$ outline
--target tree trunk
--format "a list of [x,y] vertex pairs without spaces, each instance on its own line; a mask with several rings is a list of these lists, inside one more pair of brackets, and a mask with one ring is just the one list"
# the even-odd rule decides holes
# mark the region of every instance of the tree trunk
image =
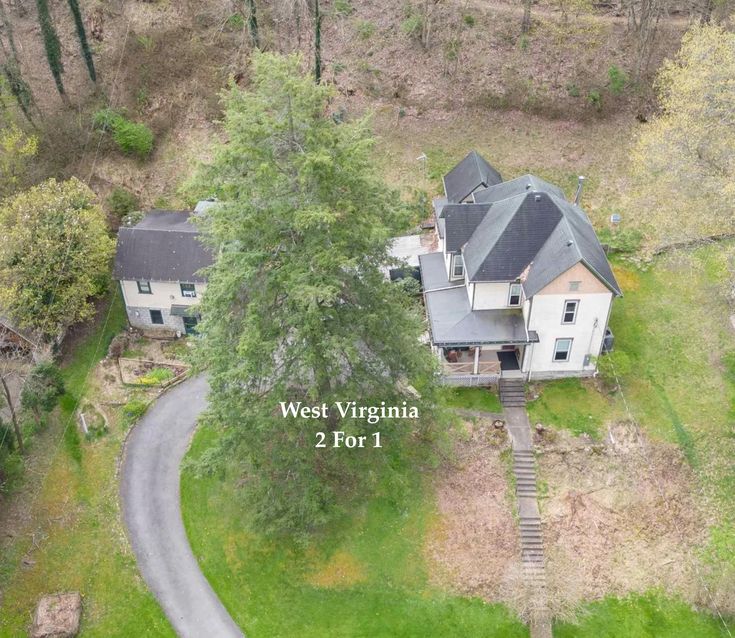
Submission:
[[259,34],[259,29],[257,19],[256,5],[255,0],[248,0],[249,15],[248,20],[248,26],[253,46],[258,49],[261,49]]
[[21,454],[25,453],[23,439],[13,404],[12,399],[5,377],[0,375],[0,383],[2,383],[3,389],[8,407],[10,411],[14,429],[18,444],[18,448]]
[[523,0],[523,5],[524,11],[522,21],[521,30],[522,34],[526,34],[530,31],[531,25],[531,14],[532,0]]
[[321,17],[319,0],[314,0],[314,17],[315,39],[315,58],[314,73],[316,84],[320,83],[321,79],[322,68],[321,45]]

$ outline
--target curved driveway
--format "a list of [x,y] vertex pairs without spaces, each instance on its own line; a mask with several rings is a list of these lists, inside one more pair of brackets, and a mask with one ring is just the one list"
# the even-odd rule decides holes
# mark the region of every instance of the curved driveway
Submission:
[[121,494],[124,519],[139,568],[148,586],[158,600],[178,635],[185,638],[243,638],[243,634],[231,618],[202,573],[192,552],[185,532],[180,509],[180,463],[187,449],[199,415],[206,406],[207,383],[203,375],[188,380],[162,395],[151,407],[131,433],[127,443],[122,467]]

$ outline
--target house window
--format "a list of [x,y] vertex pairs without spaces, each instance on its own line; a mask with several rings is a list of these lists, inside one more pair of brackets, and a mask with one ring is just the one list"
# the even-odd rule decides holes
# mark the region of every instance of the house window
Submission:
[[164,322],[161,310],[150,310],[150,316],[152,324],[163,325]]
[[521,303],[521,299],[522,289],[521,284],[511,284],[509,288],[509,293],[508,306],[519,306]]
[[569,300],[565,302],[563,315],[562,320],[562,324],[574,324],[576,320],[576,316],[579,302],[576,300]]
[[569,283],[569,290],[572,291],[579,291],[581,282],[579,281],[572,281],[570,282]]
[[559,338],[561,339],[556,339],[553,357],[553,362],[564,362],[569,360],[573,339],[565,338]]
[[151,288],[150,281],[137,281],[138,292],[141,294],[152,294]]
[[186,298],[196,298],[196,293],[195,284],[182,283],[180,284],[181,292],[182,296]]
[[454,256],[453,267],[453,278],[457,279],[464,277],[464,269],[463,256],[458,254]]

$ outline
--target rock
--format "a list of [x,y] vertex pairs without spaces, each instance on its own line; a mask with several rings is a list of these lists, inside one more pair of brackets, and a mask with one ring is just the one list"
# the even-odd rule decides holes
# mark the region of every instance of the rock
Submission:
[[30,638],[74,638],[78,634],[80,623],[82,607],[82,600],[79,592],[68,592],[48,595],[41,598],[36,609],[30,634]]
[[535,429],[538,434],[542,434],[546,429],[544,425],[541,423],[536,423],[535,428]]

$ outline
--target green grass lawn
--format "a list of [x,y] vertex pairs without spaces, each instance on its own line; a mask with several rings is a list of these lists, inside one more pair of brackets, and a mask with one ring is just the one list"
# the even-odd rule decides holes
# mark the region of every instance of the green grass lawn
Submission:
[[[347,524],[307,546],[267,541],[249,532],[243,518],[248,516],[232,487],[232,481],[217,476],[197,478],[189,469],[182,476],[183,516],[192,546],[205,573],[231,614],[250,638],[265,638],[299,636],[305,638],[356,637],[461,637],[476,636],[506,638],[528,636],[527,629],[503,607],[452,595],[428,585],[422,542],[433,510],[419,488],[409,505],[401,507],[382,497],[363,504]],[[197,433],[189,456],[197,458],[209,445],[214,432],[204,429]]]
[[[110,434],[93,443],[82,442],[72,418],[77,401],[88,392],[87,373],[105,354],[111,338],[125,326],[124,308],[116,291],[110,314],[102,313],[87,337],[76,347],[72,358],[63,369],[67,392],[46,436],[37,444],[53,446],[48,452],[51,460],[47,473],[32,492],[33,496],[29,506],[32,521],[26,532],[14,540],[0,556],[0,587],[3,591],[0,613],[0,636],[10,638],[24,635],[37,600],[42,594],[78,589],[85,599],[81,637],[166,637],[174,634],[158,605],[140,578],[134,558],[125,538],[119,511],[116,465],[124,432],[117,420],[111,422]],[[20,565],[24,555],[34,562],[29,566]],[[37,549],[33,548],[31,533],[35,534]],[[66,433],[61,441],[62,432],[67,424]],[[37,447],[31,454],[43,452]]]
[[615,402],[604,396],[588,383],[578,379],[564,379],[543,384],[538,398],[528,402],[527,407],[531,422],[568,429],[576,435],[586,433],[596,438],[602,434],[602,425],[615,414],[616,408]]
[[608,598],[588,606],[582,613],[578,624],[557,623],[554,628],[554,638],[726,638],[728,634],[719,619],[711,615],[698,613],[685,603],[675,599],[668,598],[655,592],[650,592],[644,595],[632,595],[623,599],[615,598]]
[[491,412],[498,413],[502,412],[502,407],[499,399],[497,393],[490,389],[486,388],[454,387],[447,387],[443,393],[445,403],[448,407],[453,408]]

